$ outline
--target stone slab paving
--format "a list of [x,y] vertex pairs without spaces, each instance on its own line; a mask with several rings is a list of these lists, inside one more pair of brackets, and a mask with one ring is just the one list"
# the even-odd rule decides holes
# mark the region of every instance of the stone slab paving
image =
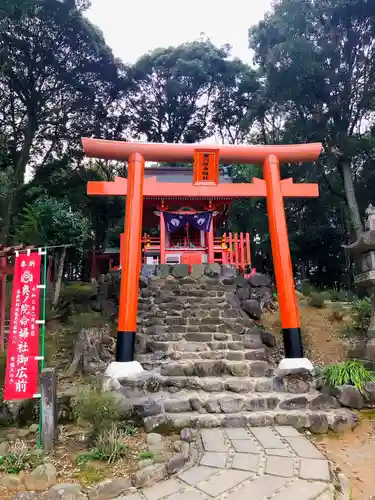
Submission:
[[292,427],[254,427],[252,428],[229,428],[201,429],[200,434],[202,451],[197,462],[174,477],[131,495],[123,496],[121,500],[267,500],[334,500],[334,490],[330,477],[329,462],[311,442]]

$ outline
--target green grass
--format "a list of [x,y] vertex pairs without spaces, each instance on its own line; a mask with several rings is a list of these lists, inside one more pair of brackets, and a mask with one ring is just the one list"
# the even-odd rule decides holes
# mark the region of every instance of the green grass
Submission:
[[0,471],[3,471],[8,474],[17,474],[22,471],[30,471],[43,463],[44,457],[42,453],[38,450],[29,450],[23,441],[16,441],[16,443],[10,448],[6,454],[0,456]]
[[91,461],[100,461],[112,463],[128,455],[129,449],[125,442],[125,435],[123,431],[119,429],[117,425],[114,422],[110,430],[104,429],[96,439],[96,446],[88,452],[82,453],[77,456],[76,461],[77,465],[80,466],[84,465]]
[[371,381],[375,381],[375,373],[365,368],[363,364],[355,360],[349,360],[341,363],[333,364],[322,369],[322,377],[325,384],[331,387],[339,385],[350,385],[354,386],[362,393],[364,392],[364,388],[366,383]]
[[147,450],[145,451],[141,451],[139,454],[139,459],[143,460],[144,459],[153,459],[154,457],[154,453],[151,451],[147,451]]

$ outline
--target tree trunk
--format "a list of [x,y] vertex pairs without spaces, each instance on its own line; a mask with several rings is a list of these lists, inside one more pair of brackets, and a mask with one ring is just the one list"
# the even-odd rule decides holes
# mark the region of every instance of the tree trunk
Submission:
[[111,328],[108,326],[98,327],[82,328],[75,343],[72,362],[67,371],[66,376],[71,377],[76,373],[78,369],[81,369],[83,374],[90,375],[104,372],[108,365],[108,362],[113,360],[116,341],[111,335]]
[[24,140],[22,146],[21,151],[14,154],[14,178],[10,192],[7,198],[7,208],[1,226],[0,236],[2,243],[6,243],[9,239],[9,235],[13,216],[16,211],[17,205],[17,199],[20,189],[23,185],[27,165],[30,157],[30,153],[37,126],[35,116],[30,112],[29,120],[26,125],[24,131]]
[[60,293],[63,274],[65,258],[66,256],[66,247],[63,247],[60,255],[57,274],[54,292],[53,300],[52,304],[54,309],[57,305],[59,300]]
[[354,185],[351,171],[350,167],[350,163],[347,161],[343,161],[341,165],[343,177],[345,191],[348,208],[349,209],[350,221],[356,237],[363,231],[363,227],[361,219],[358,205],[356,197]]

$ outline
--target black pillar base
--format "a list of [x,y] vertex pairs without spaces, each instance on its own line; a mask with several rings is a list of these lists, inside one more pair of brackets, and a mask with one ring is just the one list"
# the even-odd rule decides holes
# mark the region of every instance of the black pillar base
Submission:
[[118,331],[117,335],[116,352],[116,362],[127,362],[134,361],[136,332],[124,331]]
[[304,356],[303,352],[303,348],[301,336],[301,332],[300,328],[285,328],[281,331],[283,331],[283,340],[284,344],[285,358],[303,358]]

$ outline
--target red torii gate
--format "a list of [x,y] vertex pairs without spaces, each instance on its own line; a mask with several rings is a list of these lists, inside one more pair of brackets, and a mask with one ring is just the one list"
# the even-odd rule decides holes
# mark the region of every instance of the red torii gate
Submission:
[[88,195],[115,195],[126,196],[126,209],[125,232],[121,252],[122,271],[116,355],[116,362],[134,361],[136,323],[138,304],[138,286],[141,258],[141,244],[143,201],[144,196],[165,195],[172,190],[175,196],[189,196],[220,197],[234,193],[238,197],[266,197],[271,241],[283,334],[285,354],[284,366],[290,367],[297,366],[311,367],[310,363],[303,359],[303,348],[301,339],[300,322],[293,277],[283,197],[319,197],[318,184],[294,184],[292,179],[280,179],[279,162],[293,162],[316,161],[323,147],[320,143],[297,145],[271,145],[263,146],[241,145],[223,145],[214,149],[206,148],[210,152],[216,151],[216,163],[218,167],[219,156],[221,161],[228,164],[239,163],[263,163],[264,180],[254,178],[252,183],[236,184],[219,184],[211,179],[207,179],[202,182],[194,182],[191,186],[168,183],[157,183],[150,179],[144,183],[144,173],[145,161],[164,162],[190,162],[200,152],[205,152],[201,144],[173,144],[127,142],[82,138],[83,148],[87,156],[110,160],[128,161],[128,178],[124,179],[117,177],[114,182],[88,182]]

